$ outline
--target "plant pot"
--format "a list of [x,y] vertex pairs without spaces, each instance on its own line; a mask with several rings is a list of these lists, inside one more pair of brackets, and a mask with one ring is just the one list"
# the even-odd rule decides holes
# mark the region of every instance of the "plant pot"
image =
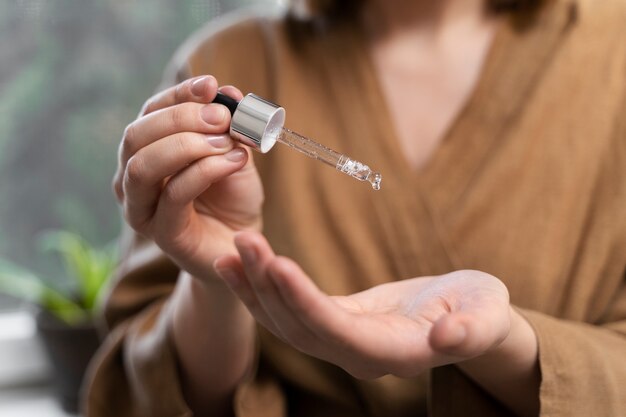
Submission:
[[78,413],[80,390],[85,371],[89,362],[100,344],[100,340],[95,325],[91,322],[82,323],[77,325],[71,326],[61,321],[46,311],[42,310],[36,314],[37,328],[51,365],[54,389],[64,411],[71,413]]

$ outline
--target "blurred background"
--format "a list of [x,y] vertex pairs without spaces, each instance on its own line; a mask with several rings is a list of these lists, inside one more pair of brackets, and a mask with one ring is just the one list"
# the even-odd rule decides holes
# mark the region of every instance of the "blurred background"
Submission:
[[110,189],[110,183],[116,162],[116,148],[124,128],[136,115],[141,105],[154,91],[160,80],[163,69],[177,47],[189,34],[219,15],[236,9],[254,7],[273,12],[280,11],[286,1],[274,0],[6,0],[0,2],[0,178],[0,293],[0,327],[0,416],[66,416],[50,388],[55,359],[37,337],[46,325],[34,319],[33,311],[46,310],[56,321],[51,327],[83,327],[97,305],[98,292],[115,262],[115,252],[110,245],[120,230],[120,216]]

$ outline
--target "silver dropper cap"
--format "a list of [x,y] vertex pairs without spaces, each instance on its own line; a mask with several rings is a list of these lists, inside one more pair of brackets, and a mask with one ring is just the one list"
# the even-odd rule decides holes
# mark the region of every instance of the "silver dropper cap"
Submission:
[[231,119],[230,135],[241,142],[263,153],[268,152],[275,144],[283,126],[285,121],[285,110],[281,107],[275,104],[265,100],[253,94],[247,94],[239,103]]

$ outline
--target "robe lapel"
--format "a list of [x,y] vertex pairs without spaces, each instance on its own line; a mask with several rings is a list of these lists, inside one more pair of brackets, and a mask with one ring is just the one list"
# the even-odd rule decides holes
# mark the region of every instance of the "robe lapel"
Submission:
[[516,27],[514,20],[503,26],[495,41],[478,84],[464,110],[450,130],[430,168],[422,174],[421,183],[430,203],[440,213],[445,214],[447,210],[457,208],[464,195],[472,191],[472,181],[489,161],[506,131],[523,111],[524,106],[565,36],[574,18],[573,3],[566,1],[554,1],[543,9],[528,26],[533,26],[533,31]]
[[443,273],[452,268],[448,251],[436,230],[436,225],[430,218],[429,209],[415,183],[407,180],[407,173],[403,172],[402,165],[393,152],[391,141],[395,140],[389,132],[386,111],[371,70],[371,66],[363,52],[359,34],[354,27],[341,27],[324,33],[320,44],[323,67],[329,89],[329,98],[337,103],[336,122],[342,132],[343,142],[338,145],[343,151],[369,165],[383,174],[382,190],[377,192],[369,191],[370,208],[377,214],[378,222],[369,226],[378,229],[376,235],[383,236],[379,243],[380,252],[390,264],[391,273],[396,279]]
[[410,169],[400,150],[399,142],[394,134],[392,121],[362,37],[356,28],[345,27],[325,33],[320,44],[328,84],[333,98],[338,104],[337,122],[343,129],[344,147],[383,174],[382,190],[372,195],[372,207],[378,215],[380,232],[385,238],[380,242],[381,248],[390,258],[397,278],[437,274],[464,267],[462,261],[455,253],[442,220],[448,210],[460,208],[464,195],[472,192],[472,180],[489,161],[501,138],[521,111],[543,71],[558,48],[575,16],[574,1],[556,0],[547,5],[532,20],[524,23],[533,26],[533,30],[524,30],[515,19],[502,26],[495,39],[474,92],[425,169],[416,174]]

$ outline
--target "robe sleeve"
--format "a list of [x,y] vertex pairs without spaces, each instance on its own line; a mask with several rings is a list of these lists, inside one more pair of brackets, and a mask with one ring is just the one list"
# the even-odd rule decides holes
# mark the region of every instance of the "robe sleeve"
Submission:
[[[540,417],[626,416],[626,398],[624,391],[626,384],[626,282],[624,282],[607,317],[607,323],[596,325],[559,319],[536,311],[517,309],[530,323],[537,334],[539,350],[539,362],[542,378],[540,390]],[[432,370],[430,414],[437,417],[449,417],[461,415],[501,416],[515,416],[511,412],[491,397],[454,366],[450,365]]]
[[[176,265],[167,258],[154,243],[125,228],[122,240],[127,255],[119,268],[119,277],[106,303],[104,319],[108,335],[92,362],[86,378],[83,414],[89,417],[189,417],[193,415],[183,396],[177,358],[169,323],[169,298],[173,292],[180,272]],[[252,373],[236,389],[233,399],[233,414],[242,417],[284,417],[286,413],[286,401],[278,383],[271,375],[257,369],[258,351]]]
[[624,203],[626,199],[626,187],[623,182],[626,154],[626,92],[623,93],[621,110],[616,116],[615,135],[598,186],[601,190],[595,197],[596,203],[607,209],[608,214],[593,213],[594,221],[602,222],[604,233],[616,235],[610,254],[603,254],[601,250],[593,247],[588,248],[596,259],[611,258],[613,262],[607,262],[604,271],[615,279],[602,280],[606,277],[588,277],[598,279],[594,292],[584,299],[571,298],[569,302],[578,306],[587,305],[587,310],[597,312],[587,315],[586,322],[555,318],[538,312],[525,310],[520,311],[533,327],[538,338],[539,358],[542,380],[540,391],[541,416],[549,417],[608,416],[626,416],[626,243],[621,231],[625,229]]
[[[571,297],[567,301],[574,310],[596,311],[576,320],[565,317],[556,317],[540,312],[527,309],[517,309],[531,325],[537,335],[539,364],[542,378],[540,389],[540,417],[626,416],[626,239],[622,232],[626,227],[626,218],[623,211],[626,198],[626,187],[622,181],[626,158],[626,92],[623,96],[623,109],[617,116],[616,138],[610,149],[610,159],[598,181],[602,190],[596,196],[596,203],[607,209],[608,215],[594,212],[594,219],[604,223],[603,233],[616,235],[609,262],[598,270],[612,271],[607,275],[613,278],[589,276],[590,280],[596,280],[591,293],[582,298]],[[451,365],[433,369],[431,387],[431,415],[435,417],[450,417],[460,415],[500,416],[514,416],[510,412],[455,367]],[[595,258],[600,259],[603,255],[598,249],[590,248],[596,251]]]
[[532,325],[538,337],[539,357],[542,379],[540,391],[541,416],[571,416],[569,417],[596,415],[614,416],[626,415],[626,398],[624,394],[626,385],[626,283],[619,291],[607,323],[600,326],[561,320],[534,311],[521,311]]
[[92,362],[86,378],[85,414],[90,417],[111,416],[169,416],[186,417],[192,415],[183,398],[173,345],[167,321],[168,300],[175,287],[179,272],[175,265],[165,256],[155,244],[126,229],[124,251],[127,255],[119,267],[119,276],[107,300],[104,315],[107,337]]

